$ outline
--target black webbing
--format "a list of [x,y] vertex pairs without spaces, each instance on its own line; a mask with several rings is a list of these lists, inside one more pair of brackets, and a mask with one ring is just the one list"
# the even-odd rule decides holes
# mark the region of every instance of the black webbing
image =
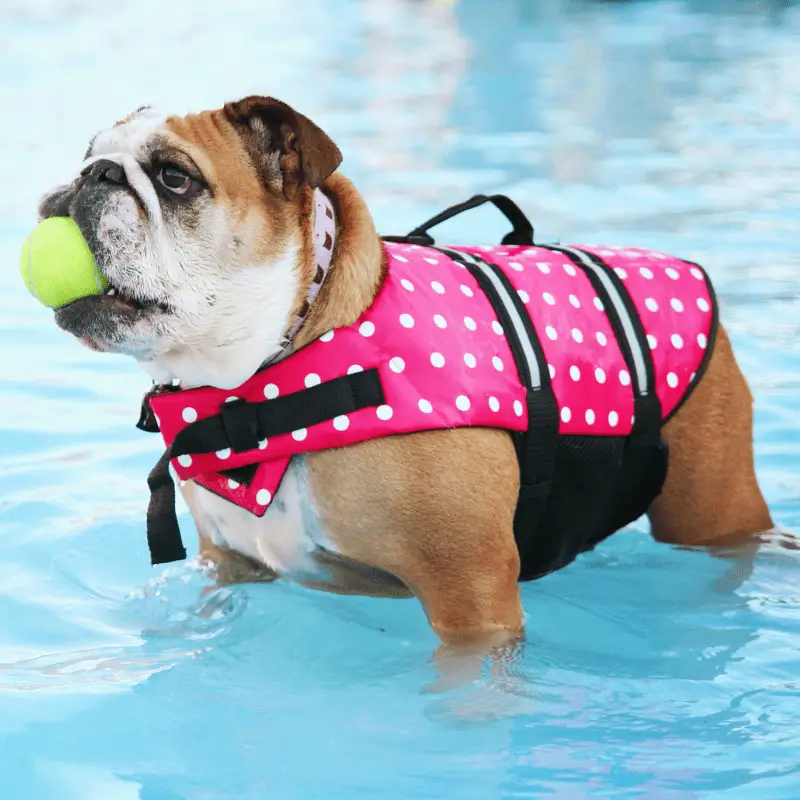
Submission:
[[178,433],[172,444],[172,458],[187,454],[210,453],[229,448],[236,453],[257,449],[260,440],[288,433],[366,408],[384,404],[385,399],[377,368],[346,375],[294,393],[259,402],[240,400],[221,404],[220,413],[192,423]]
[[470,210],[490,202],[503,213],[512,225],[512,230],[502,240],[502,245],[533,245],[534,228],[522,210],[508,196],[497,194],[488,196],[479,194],[461,203],[452,206],[444,210],[413,230],[406,236],[381,236],[384,241],[416,243],[432,247],[435,243],[433,237],[429,234],[429,229],[465,211]]
[[[528,427],[526,431],[513,433],[520,471],[520,488],[514,523],[514,533],[523,570],[519,577],[525,581],[524,565],[533,561],[530,555],[538,544],[536,535],[550,496],[554,471],[559,432],[559,413],[558,404],[551,386],[548,366],[531,318],[521,299],[506,275],[500,268],[472,254],[467,259],[455,250],[445,249],[447,255],[465,265],[486,295],[503,327],[522,383],[526,388]],[[494,274],[505,290],[522,322],[536,358],[539,376],[537,385],[532,385],[532,377],[517,331],[505,303],[488,277],[471,259],[478,260]]]
[[147,539],[151,557],[151,564],[154,565],[186,559],[186,552],[181,537],[175,506],[175,486],[169,470],[169,465],[172,454],[168,448],[151,471],[147,480],[150,491],[150,499],[147,512]]

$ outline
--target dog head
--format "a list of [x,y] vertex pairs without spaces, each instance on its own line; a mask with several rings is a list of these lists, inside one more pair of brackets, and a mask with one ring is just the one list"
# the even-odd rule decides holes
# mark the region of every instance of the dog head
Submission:
[[211,384],[224,388],[236,387],[279,349],[282,336],[302,305],[312,276],[313,192],[336,170],[342,158],[338,148],[318,126],[285,104],[272,98],[250,97],[215,110],[182,117],[164,117],[144,107],[93,138],[76,180],[47,194],[40,204],[39,217],[70,216],[75,220],[111,287],[104,295],[81,299],[55,312],[57,324],[93,349],[132,355],[159,383],[179,378],[189,385]]

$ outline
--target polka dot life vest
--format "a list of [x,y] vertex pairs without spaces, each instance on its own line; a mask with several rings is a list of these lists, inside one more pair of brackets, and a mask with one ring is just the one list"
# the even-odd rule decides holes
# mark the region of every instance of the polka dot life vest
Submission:
[[660,429],[691,392],[708,360],[716,328],[716,304],[708,279],[699,267],[663,253],[641,249],[586,246],[509,245],[496,247],[440,247],[385,241],[386,278],[374,302],[353,325],[331,330],[304,348],[261,370],[234,391],[206,388],[157,393],[149,398],[175,472],[258,516],[267,514],[291,458],[298,454],[346,446],[372,438],[435,429],[476,426],[503,429],[515,439],[522,483],[514,530],[522,559],[521,579],[533,578],[556,569],[643,513],[662,488],[668,457]]

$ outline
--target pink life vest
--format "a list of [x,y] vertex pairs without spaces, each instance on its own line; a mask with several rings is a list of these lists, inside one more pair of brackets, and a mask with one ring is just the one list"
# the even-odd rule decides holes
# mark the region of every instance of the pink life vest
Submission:
[[[209,387],[156,394],[149,399],[176,472],[260,517],[268,511],[292,455],[344,446],[382,436],[453,427],[478,426],[506,429],[516,438],[524,479],[525,448],[530,468],[548,473],[531,481],[528,500],[537,504],[536,520],[547,517],[547,504],[569,503],[543,496],[553,494],[553,473],[575,481],[577,449],[602,449],[620,481],[595,492],[595,505],[614,494],[617,509],[601,513],[599,528],[577,543],[544,548],[536,542],[522,577],[535,577],[563,564],[642,512],[662,488],[667,456],[658,455],[652,469],[625,455],[638,426],[649,426],[649,446],[664,451],[658,430],[688,396],[707,363],[716,327],[716,304],[706,275],[698,266],[657,251],[587,246],[516,246],[439,248],[385,241],[387,276],[374,302],[353,325],[332,330],[304,348],[261,370],[232,392]],[[590,502],[586,487],[575,486],[571,503]],[[549,414],[551,431],[539,433],[535,427]],[[650,471],[653,478],[640,486],[638,473]],[[599,461],[591,474],[611,471]],[[554,518],[552,528],[564,527]]]

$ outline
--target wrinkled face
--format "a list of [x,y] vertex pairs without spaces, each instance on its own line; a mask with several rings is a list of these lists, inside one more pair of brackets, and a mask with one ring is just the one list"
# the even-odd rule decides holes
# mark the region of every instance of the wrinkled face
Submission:
[[311,235],[308,224],[309,192],[337,168],[341,154],[320,129],[285,105],[269,98],[249,98],[217,110],[184,117],[166,117],[144,108],[94,137],[75,181],[44,196],[39,217],[70,216],[76,221],[110,287],[104,295],[82,299],[56,311],[56,323],[94,349],[132,355],[160,382],[179,377],[188,385],[210,384],[228,388],[238,385],[278,350],[283,335],[303,296],[303,255]]

